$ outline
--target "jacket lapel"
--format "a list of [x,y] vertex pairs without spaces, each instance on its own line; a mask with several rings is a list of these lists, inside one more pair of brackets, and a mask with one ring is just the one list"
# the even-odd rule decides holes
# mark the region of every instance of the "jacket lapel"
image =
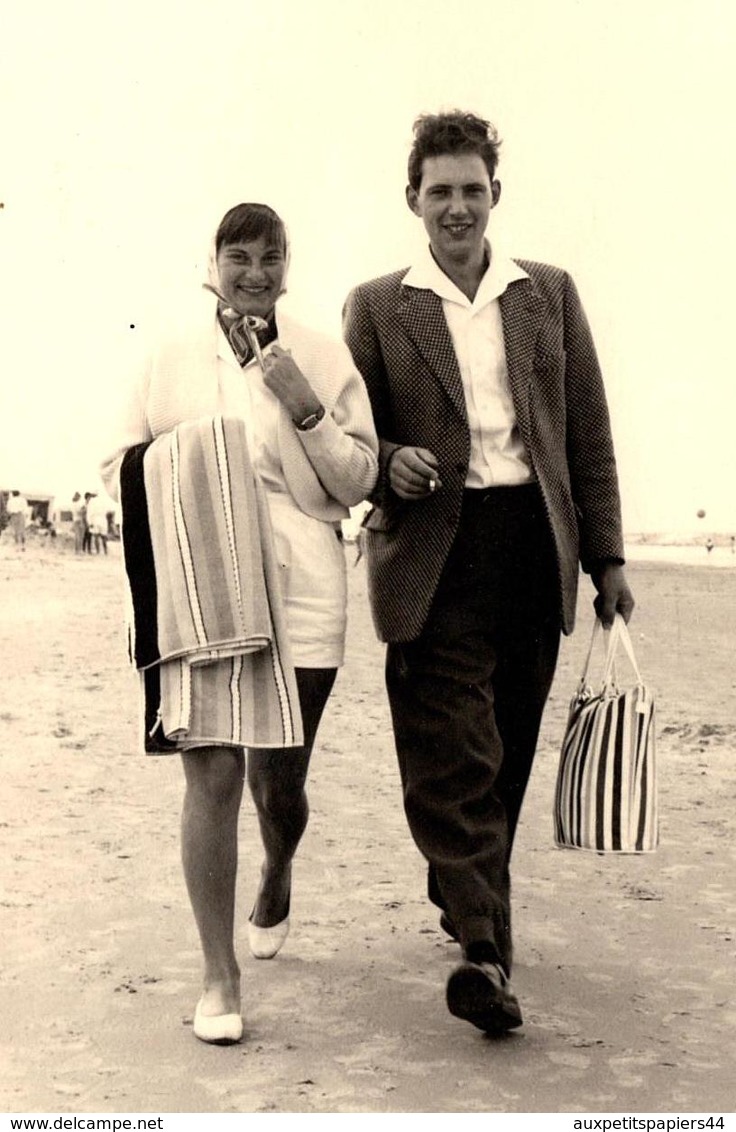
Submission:
[[434,292],[410,287],[402,287],[396,312],[407,333],[446,392],[462,417],[467,417],[462,381],[454,349],[440,299]]
[[529,395],[533,374],[533,363],[535,346],[544,316],[544,302],[537,292],[532,281],[526,279],[513,282],[500,297],[500,302],[509,385],[518,425],[523,440],[529,447]]

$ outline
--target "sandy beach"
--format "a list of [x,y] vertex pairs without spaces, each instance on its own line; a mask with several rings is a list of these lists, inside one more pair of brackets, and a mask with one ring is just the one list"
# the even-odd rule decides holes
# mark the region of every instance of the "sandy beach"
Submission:
[[242,812],[238,910],[246,1034],[242,1045],[223,1049],[197,1043],[190,1028],[200,980],[199,946],[180,870],[178,832],[182,779],[178,758],[145,758],[137,752],[137,685],[124,656],[120,546],[111,543],[109,557],[75,557],[66,546],[33,542],[18,554],[6,532],[0,539],[0,709],[3,999],[1,1109],[7,1112],[287,1112],[729,1112],[736,1108],[734,831],[736,826],[736,570],[670,562],[633,561],[628,572],[639,604],[631,627],[640,664],[657,697],[662,847],[652,856],[605,857],[555,849],[551,824],[552,791],[566,712],[589,640],[592,616],[590,583],[583,582],[577,632],[563,647],[513,861],[517,989],[527,1023],[521,1032],[493,1041],[446,1013],[443,985],[459,951],[443,934],[424,894],[424,867],[405,827],[383,683],[383,650],[374,637],[366,600],[364,562],[354,567],[355,547],[347,546],[351,613],[348,653],[321,731],[311,773],[311,822],[296,861],[292,936],[276,960],[261,963],[248,956],[245,928],[261,860],[253,805],[246,799]]

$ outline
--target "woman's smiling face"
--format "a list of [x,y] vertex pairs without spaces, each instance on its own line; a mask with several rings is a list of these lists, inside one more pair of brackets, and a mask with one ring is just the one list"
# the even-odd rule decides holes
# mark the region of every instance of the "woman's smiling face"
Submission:
[[220,291],[230,305],[241,314],[250,314],[265,318],[269,317],[282,290],[286,266],[285,250],[264,235],[252,241],[224,244],[217,254],[217,263]]

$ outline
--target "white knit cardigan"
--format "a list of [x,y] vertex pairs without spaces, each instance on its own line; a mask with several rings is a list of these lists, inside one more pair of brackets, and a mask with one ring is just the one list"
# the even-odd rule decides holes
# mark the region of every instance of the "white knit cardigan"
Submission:
[[[366,388],[345,344],[306,327],[279,311],[276,317],[279,344],[290,352],[326,410],[324,419],[312,430],[298,431],[282,405],[280,409],[278,432],[279,451],[286,483],[298,506],[312,517],[326,521],[340,521],[373,490],[378,474],[378,443]],[[107,491],[117,499],[119,467],[126,449],[169,431],[182,422],[218,413],[218,327],[215,297],[203,290],[199,301],[177,331],[165,337],[125,392],[120,412],[115,416],[115,445],[100,465],[101,475]]]

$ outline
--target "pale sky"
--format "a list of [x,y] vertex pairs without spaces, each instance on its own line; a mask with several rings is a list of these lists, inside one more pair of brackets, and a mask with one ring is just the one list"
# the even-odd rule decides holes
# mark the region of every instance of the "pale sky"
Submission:
[[502,201],[491,217],[489,237],[510,253],[565,266],[576,278],[601,356],[613,419],[627,530],[736,531],[736,455],[731,343],[736,175],[733,122],[736,19],[728,0],[475,0],[456,5],[432,0],[271,0],[260,5],[219,0],[184,5],[166,0],[119,3],[40,0],[5,16],[0,86],[3,108],[0,195],[0,487],[58,492],[93,489],[115,391],[132,351],[181,287],[197,286],[204,273],[209,239],[225,209],[241,200],[266,200],[284,216],[293,238],[288,304],[295,315],[338,334],[345,293],[359,281],[409,264],[425,233],[404,203],[406,160],[416,114],[456,106],[491,117],[502,135]]

